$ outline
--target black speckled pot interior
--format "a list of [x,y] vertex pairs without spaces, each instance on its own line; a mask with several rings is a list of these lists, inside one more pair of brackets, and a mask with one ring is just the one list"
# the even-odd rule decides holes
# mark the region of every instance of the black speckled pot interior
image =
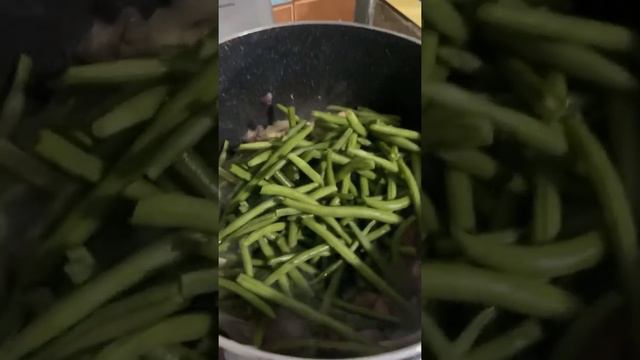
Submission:
[[221,139],[228,139],[233,144],[238,142],[249,127],[268,122],[270,108],[260,99],[270,92],[273,97],[273,104],[278,103],[295,106],[298,113],[306,118],[311,110],[321,109],[330,104],[369,107],[378,111],[399,114],[405,122],[404,126],[418,128],[420,123],[420,74],[421,54],[419,42],[399,35],[370,28],[349,24],[327,23],[300,23],[293,25],[276,27],[254,32],[225,41],[220,46],[220,76],[219,135]]

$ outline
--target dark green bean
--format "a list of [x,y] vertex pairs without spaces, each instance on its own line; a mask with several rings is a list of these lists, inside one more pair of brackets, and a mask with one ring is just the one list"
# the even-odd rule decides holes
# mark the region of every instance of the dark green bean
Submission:
[[218,206],[217,202],[196,197],[172,193],[158,195],[144,199],[137,204],[131,219],[131,223],[138,225],[154,226],[159,227],[175,227],[191,229],[214,233],[218,231]]
[[97,182],[102,178],[103,168],[103,164],[101,160],[77,147],[62,137],[48,130],[42,130],[39,134],[39,138],[34,150],[42,157],[72,174],[93,182]]
[[498,306],[518,313],[545,318],[567,317],[573,315],[580,306],[579,301],[566,291],[536,279],[524,276],[496,272],[466,265],[441,263],[432,261],[422,265],[422,293],[423,299],[436,299],[475,303]]
[[109,62],[73,66],[66,70],[62,77],[61,81],[67,85],[102,84],[126,83],[128,82],[150,80],[159,78],[165,75],[169,72],[168,64],[158,59],[126,59]]
[[121,292],[141,281],[149,274],[158,269],[176,262],[181,258],[180,253],[175,250],[172,241],[164,240],[145,249],[123,261],[111,269],[100,275],[50,307],[45,313],[26,327],[14,338],[0,346],[0,352],[6,360],[19,359],[39,347],[76,323],[97,308]]
[[454,85],[443,83],[431,83],[427,97],[436,103],[463,111],[474,113],[488,118],[496,127],[512,135],[525,144],[550,155],[563,155],[567,150],[567,145],[563,136],[537,120],[517,111],[495,104]]
[[446,0],[426,0],[422,6],[422,19],[434,28],[434,29],[448,37],[457,44],[461,44],[466,42],[468,38],[468,27],[460,14],[453,5],[453,4]]
[[195,145],[203,138],[205,134],[213,128],[213,118],[208,115],[198,115],[185,123],[176,130],[173,135],[155,155],[146,173],[152,179],[156,179],[185,151],[191,148]]
[[157,86],[139,93],[116,107],[106,114],[95,121],[91,127],[93,135],[99,138],[106,138],[123,130],[134,126],[151,118],[157,111],[163,101],[165,100],[168,90],[166,86]]
[[170,317],[148,328],[142,330],[127,337],[117,341],[106,347],[95,356],[94,360],[117,360],[129,358],[136,358],[150,350],[160,346],[183,343],[200,339],[205,336],[210,329],[212,320],[209,314],[192,313]]
[[499,243],[492,241],[482,242],[472,236],[461,234],[456,235],[464,250],[469,257],[482,264],[511,273],[545,277],[552,277],[568,275],[594,266],[600,262],[604,255],[604,241],[601,235],[596,232],[590,232],[572,239],[562,240],[546,245],[531,246]]
[[303,212],[323,217],[350,218],[356,218],[376,220],[387,223],[394,224],[398,223],[402,220],[400,216],[390,212],[375,209],[361,206],[327,206],[304,203],[287,199],[283,200],[283,205],[299,210]]
[[31,58],[26,55],[22,54],[19,58],[12,84],[9,92],[0,107],[0,138],[8,138],[12,133],[14,129],[22,118],[25,106],[25,89],[30,79],[33,65]]
[[286,307],[311,321],[329,328],[346,338],[361,342],[365,342],[359,334],[349,327],[341,322],[318,312],[311,307],[287,296],[265,285],[261,282],[242,274],[238,278],[238,283],[247,290],[252,292],[281,306]]
[[524,321],[516,327],[494,339],[486,343],[471,351],[465,358],[471,360],[506,360],[511,359],[524,350],[542,339],[543,335],[543,330],[541,324],[535,320],[528,319]]
[[562,219],[561,201],[559,192],[555,184],[544,176],[538,175],[535,179],[535,188],[533,204],[533,216],[531,228],[532,241],[537,244],[550,242],[554,240],[560,231]]
[[445,173],[445,179],[448,204],[450,226],[453,229],[474,230],[476,226],[476,219],[474,206],[473,187],[470,177],[466,174],[454,169],[447,169]]
[[220,277],[218,281],[220,287],[233,292],[244,299],[259,310],[268,317],[272,318],[276,317],[275,313],[270,306],[258,297],[251,292],[247,290],[243,287],[234,282],[224,278]]
[[391,287],[381,278],[352,251],[325,228],[310,218],[307,218],[302,220],[305,226],[315,233],[325,241],[337,252],[339,253],[343,260],[350,264],[366,279],[374,286],[399,304],[407,306],[407,302]]
[[498,3],[487,3],[479,7],[477,13],[478,17],[481,21],[507,29],[538,36],[553,38],[570,42],[575,42],[598,47],[608,50],[625,51],[630,51],[636,46],[637,36],[631,30],[622,26],[590,19],[560,14],[550,11],[525,7],[514,7]]

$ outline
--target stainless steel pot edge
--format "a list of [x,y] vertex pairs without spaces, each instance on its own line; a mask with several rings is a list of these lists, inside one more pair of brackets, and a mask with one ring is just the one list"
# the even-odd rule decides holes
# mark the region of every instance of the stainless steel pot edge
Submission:
[[[248,359],[255,360],[316,360],[318,359],[306,358],[302,358],[276,354],[257,349],[253,347],[239,343],[222,336],[218,336],[219,346],[224,350],[226,350],[237,356]],[[392,359],[397,360],[421,359],[421,343],[417,343],[406,347],[392,351],[372,356],[338,359],[341,360],[388,360]]]

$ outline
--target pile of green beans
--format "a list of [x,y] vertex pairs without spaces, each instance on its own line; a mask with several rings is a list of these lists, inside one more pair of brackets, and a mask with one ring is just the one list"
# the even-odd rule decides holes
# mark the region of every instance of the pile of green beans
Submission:
[[[632,208],[638,204],[637,154],[638,118],[638,84],[636,76],[627,66],[638,49],[637,34],[624,26],[576,16],[556,9],[560,2],[515,0],[475,1],[424,0],[423,9],[422,87],[423,91],[422,143],[424,164],[422,222],[427,225],[421,269],[423,357],[439,359],[490,360],[532,358],[573,360],[588,357],[584,347],[599,336],[599,331],[618,332],[617,337],[631,339],[625,358],[640,357],[640,256],[636,226],[638,219]],[[606,329],[602,326],[621,307],[626,315],[624,328]]]
[[[400,119],[396,116],[381,114],[369,109],[331,106],[325,111],[312,111],[312,122],[300,118],[292,107],[280,106],[289,121],[289,128],[282,138],[240,144],[231,157],[224,146],[219,172],[228,174],[222,186],[228,198],[222,214],[222,229],[219,234],[220,268],[220,311],[242,318],[254,325],[253,345],[275,352],[316,357],[333,357],[370,354],[393,350],[398,345],[374,346],[382,340],[418,332],[417,278],[414,273],[415,287],[398,286],[398,280],[408,281],[411,265],[417,262],[416,221],[422,210],[419,181],[421,175],[420,132],[400,127]],[[277,327],[291,311],[308,323],[308,338],[274,337],[268,329]],[[378,330],[381,334],[372,339],[364,335],[365,330]],[[363,302],[363,293],[369,294],[379,305]]]
[[[49,86],[31,81],[31,60],[25,55],[20,57],[9,92],[0,106],[0,238],[1,249],[11,271],[0,283],[11,285],[0,291],[0,356],[1,360],[44,359],[207,359],[217,356],[212,328],[217,316],[217,263],[218,201],[217,158],[213,155],[217,146],[218,54],[210,45],[218,33],[210,33],[197,45],[149,59],[126,59],[110,62],[70,66],[58,79],[51,80],[53,96],[43,105],[30,98],[32,88]],[[30,210],[28,227],[20,225],[24,205]]]

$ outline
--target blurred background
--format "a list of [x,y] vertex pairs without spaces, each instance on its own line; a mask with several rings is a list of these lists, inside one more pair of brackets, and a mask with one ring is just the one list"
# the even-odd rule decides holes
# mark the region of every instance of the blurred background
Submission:
[[421,2],[417,0],[219,0],[219,15],[220,37],[221,41],[243,32],[253,29],[294,22],[309,21],[334,21],[353,22],[394,31],[416,38],[421,38]]

